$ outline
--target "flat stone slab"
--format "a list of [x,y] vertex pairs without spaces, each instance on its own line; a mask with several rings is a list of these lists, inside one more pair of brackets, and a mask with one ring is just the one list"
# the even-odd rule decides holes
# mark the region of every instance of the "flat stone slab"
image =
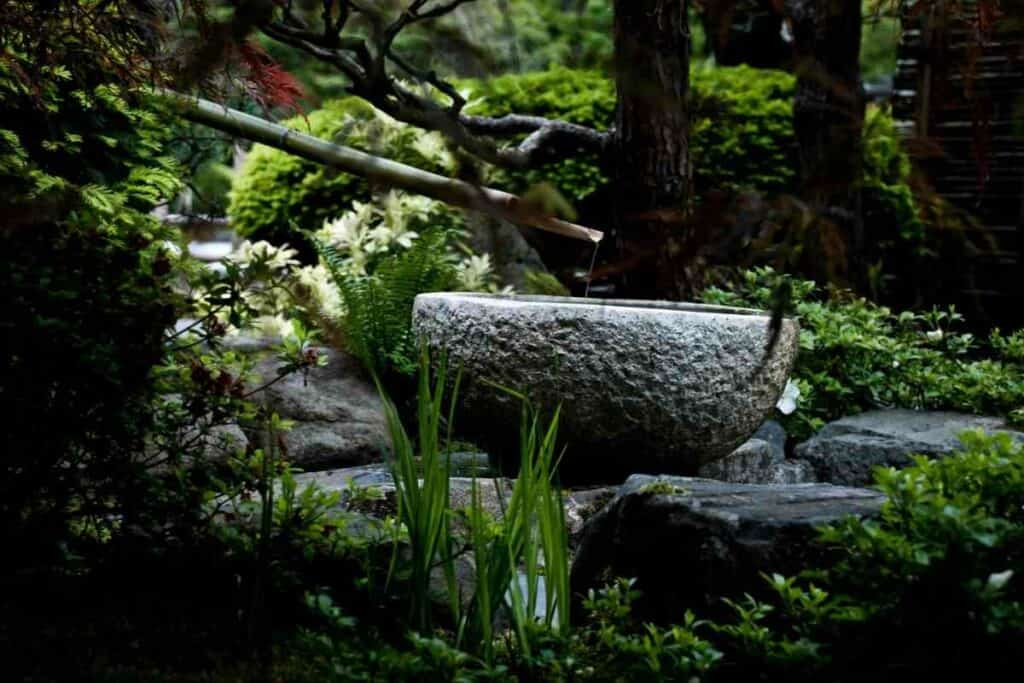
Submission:
[[869,485],[872,481],[872,470],[876,467],[905,467],[911,464],[910,456],[914,454],[941,457],[955,452],[961,445],[957,435],[966,430],[981,429],[987,433],[1007,432],[1024,443],[1024,433],[1010,430],[1002,418],[936,411],[918,411],[898,409],[874,411],[844,418],[828,424],[816,435],[796,448],[795,457],[811,465],[819,481],[848,485]]
[[815,542],[817,527],[851,516],[864,517],[877,515],[886,498],[874,490],[818,484],[768,485],[739,484],[684,477],[636,475],[630,477],[611,501],[585,524],[572,572],[573,591],[584,595],[588,589],[597,588],[618,577],[635,578],[643,596],[636,607],[644,616],[676,621],[687,607],[718,607],[719,597],[762,593],[765,585],[760,573],[794,574],[824,561],[826,550]]
[[[378,517],[396,514],[395,484],[386,464],[364,466],[298,474],[296,480],[300,487],[315,485],[324,490],[341,494],[339,510],[356,511]],[[480,501],[486,512],[499,521],[513,491],[514,481],[506,478],[453,476],[449,480],[450,507],[454,510],[468,508],[472,502],[472,488],[475,483]],[[588,519],[599,511],[602,505],[614,495],[614,488],[594,488],[576,491],[566,491],[564,497],[567,529],[573,538],[577,537]],[[368,489],[373,489],[373,495],[365,495]],[[364,489],[364,495],[357,493],[357,489]]]

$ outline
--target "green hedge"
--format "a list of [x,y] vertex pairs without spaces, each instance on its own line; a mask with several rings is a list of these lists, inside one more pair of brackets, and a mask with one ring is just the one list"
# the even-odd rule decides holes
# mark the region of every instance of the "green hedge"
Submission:
[[[771,195],[794,190],[797,164],[795,138],[791,122],[795,77],[783,72],[740,67],[718,68],[699,66],[692,69],[692,149],[695,191],[698,198],[710,190],[752,188]],[[367,200],[368,188],[361,179],[257,145],[234,183],[229,213],[238,232],[286,241],[290,222],[308,230],[318,228],[324,219],[338,216],[355,200]],[[558,118],[605,130],[615,123],[615,84],[600,72],[555,68],[550,70],[461,83],[475,101],[468,111],[484,116],[512,112]],[[912,196],[905,180],[910,168],[896,141],[891,118],[886,111],[873,111],[866,128],[865,175],[870,197],[865,205],[878,215],[895,216],[898,232],[919,232]],[[368,106],[350,98],[329,103],[322,109],[286,123],[292,127],[439,172],[447,171],[412,148],[417,130],[394,123],[385,144],[372,148],[373,136],[361,125],[350,125],[351,118],[365,122],[374,118]],[[578,201],[608,182],[595,157],[585,154],[527,171],[493,170],[488,182],[518,193],[543,180],[551,183],[570,201]]]
[[[753,187],[772,194],[789,189],[794,181],[796,162],[791,106],[795,82],[792,76],[783,72],[740,67],[718,68],[699,66],[691,71],[691,152],[693,160],[695,188],[698,196],[709,189]],[[484,115],[499,115],[510,111],[562,119],[604,130],[615,124],[615,83],[599,72],[556,68],[540,73],[504,76],[473,85],[474,96],[484,99],[472,111]],[[593,156],[583,156],[524,172],[508,173],[500,176],[511,190],[520,191],[544,179],[553,184],[567,197],[578,201],[607,182]]]

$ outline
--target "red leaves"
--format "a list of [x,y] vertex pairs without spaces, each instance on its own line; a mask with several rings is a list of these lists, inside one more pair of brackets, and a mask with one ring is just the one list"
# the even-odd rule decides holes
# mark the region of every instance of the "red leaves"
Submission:
[[296,113],[301,111],[299,100],[306,94],[298,80],[272,59],[263,49],[249,41],[238,46],[239,59],[246,70],[245,79],[252,97],[265,109],[280,107]]

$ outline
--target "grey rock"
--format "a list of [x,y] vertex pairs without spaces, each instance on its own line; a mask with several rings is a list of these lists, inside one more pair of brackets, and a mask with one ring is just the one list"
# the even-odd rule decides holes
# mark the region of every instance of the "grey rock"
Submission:
[[[294,421],[293,429],[282,433],[289,460],[303,469],[310,470],[383,461],[389,451],[389,438],[381,399],[357,360],[347,354],[322,348],[329,361],[325,367],[313,368],[306,374],[293,374],[259,392],[256,400],[264,400],[285,419]],[[265,384],[277,376],[278,360],[268,357],[257,366],[257,372]]]
[[546,272],[545,266],[537,252],[526,241],[514,223],[480,213],[467,214],[467,222],[471,236],[468,245],[476,252],[490,254],[494,270],[503,285],[509,285],[521,290],[525,285],[525,275],[528,270]]
[[816,435],[796,448],[795,457],[808,463],[814,470],[819,481],[848,485],[866,485],[872,483],[872,469],[879,466],[905,467],[911,463],[910,455],[917,454],[939,457],[951,454],[961,446],[957,435],[966,430],[980,428],[988,433],[1008,432],[1024,443],[1024,433],[1010,431],[1003,419],[950,412],[925,412],[900,409],[873,411],[843,418],[827,425]]
[[202,437],[204,454],[208,458],[215,460],[223,460],[246,450],[249,442],[245,433],[238,424],[229,424],[214,427]]
[[364,466],[303,473],[295,476],[296,482],[303,486],[312,484],[328,491],[344,492],[351,486],[363,487],[380,486],[393,488],[393,478],[386,464],[372,464]]
[[222,338],[220,342],[224,349],[241,353],[251,354],[268,351],[281,342],[279,338],[264,336],[254,336],[240,333],[228,335]]
[[633,475],[610,502],[586,523],[571,574],[574,594],[583,594],[617,577],[634,577],[643,596],[637,612],[654,619],[677,619],[686,607],[720,607],[719,597],[763,593],[765,585],[761,572],[791,574],[814,566],[823,560],[825,549],[814,542],[817,526],[851,515],[862,517],[877,515],[885,499],[878,491],[821,484],[769,485],[734,484],[684,477]]
[[755,432],[750,439],[759,439],[770,444],[776,456],[775,457],[780,460],[785,458],[786,450],[787,435],[783,426],[774,420],[766,420]]
[[234,248],[233,243],[229,240],[224,241],[192,241],[188,243],[188,251],[192,257],[202,261],[218,261],[225,258],[231,254]]
[[462,366],[461,415],[455,426],[507,467],[514,464],[521,405],[517,399],[494,388],[484,380],[525,392],[548,415],[561,404],[561,434],[568,446],[563,462],[563,481],[617,482],[632,472],[696,473],[699,466],[728,455],[754,432],[774,406],[784,386],[796,352],[797,324],[786,318],[771,357],[764,357],[770,335],[769,316],[758,311],[691,304],[567,298],[440,293],[417,296],[412,322],[417,335],[435,349],[447,349],[449,363]]
[[[295,478],[301,489],[312,484],[324,491],[340,493],[338,511],[353,511],[380,517],[396,513],[394,481],[386,465],[362,466],[297,474]],[[472,504],[473,486],[477,486],[477,495],[485,511],[497,520],[501,520],[515,481],[502,478],[484,478],[453,476],[449,480],[450,509],[464,509]],[[603,504],[613,497],[615,488],[596,488],[582,491],[571,491],[565,496],[566,524],[570,535],[578,536],[586,520],[598,512]],[[362,496],[355,504],[351,497],[354,489],[372,489],[376,496]]]
[[807,462],[794,460],[787,461],[783,451],[767,441],[755,437],[747,441],[723,459],[703,465],[698,472],[699,477],[734,483],[765,484],[791,484],[812,482],[816,480],[813,470]]

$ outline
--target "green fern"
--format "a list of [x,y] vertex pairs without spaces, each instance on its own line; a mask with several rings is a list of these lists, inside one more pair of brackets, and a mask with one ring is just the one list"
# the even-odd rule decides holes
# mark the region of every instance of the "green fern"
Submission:
[[415,372],[417,354],[411,328],[412,307],[417,294],[448,289],[454,285],[456,272],[449,251],[446,247],[447,235],[443,230],[431,230],[421,235],[409,249],[381,261],[375,271],[365,276],[354,276],[346,272],[344,265],[345,258],[337,249],[314,237],[313,242],[343,301],[345,313],[342,321],[347,349],[379,375],[397,373],[407,375]]

